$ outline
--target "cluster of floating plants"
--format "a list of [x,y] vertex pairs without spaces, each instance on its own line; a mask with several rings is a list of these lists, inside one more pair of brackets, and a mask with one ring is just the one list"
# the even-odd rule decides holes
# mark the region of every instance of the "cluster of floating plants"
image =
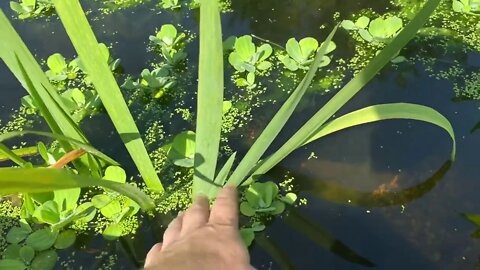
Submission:
[[[58,53],[52,54],[41,67],[23,44],[2,12],[0,20],[0,48],[6,48],[0,55],[28,92],[11,121],[0,127],[0,141],[28,134],[50,138],[32,146],[29,140],[9,148],[0,143],[0,161],[11,160],[21,169],[5,168],[0,173],[0,181],[18,177],[17,170],[28,176],[30,181],[38,180],[44,186],[28,186],[24,180],[0,193],[20,193],[0,203],[0,209],[8,209],[8,219],[0,220],[0,230],[7,240],[0,242],[0,269],[52,269],[58,262],[58,250],[71,248],[80,234],[100,234],[109,241],[134,234],[140,225],[141,213],[170,213],[185,209],[191,202],[192,193],[205,193],[213,199],[219,187],[227,183],[241,186],[240,212],[243,216],[241,234],[247,246],[275,218],[306,202],[295,194],[294,181],[286,176],[273,182],[264,180],[260,177],[294,150],[329,134],[355,125],[395,118],[408,118],[432,123],[446,130],[453,139],[452,160],[455,155],[454,135],[448,120],[431,108],[413,104],[386,104],[374,105],[331,120],[331,116],[387,64],[404,65],[425,64],[429,72],[440,79],[468,76],[464,84],[455,84],[455,92],[459,97],[480,99],[479,74],[467,74],[465,70],[446,72],[436,68],[437,63],[402,49],[410,39],[415,38],[415,45],[431,39],[454,38],[468,50],[480,51],[479,1],[444,1],[431,16],[439,1],[431,0],[415,9],[401,1],[392,1],[400,10],[378,14],[370,10],[361,11],[344,20],[335,19],[350,36],[355,48],[354,56],[347,60],[336,58],[337,44],[332,40],[337,28],[327,37],[289,38],[284,47],[247,35],[221,39],[219,21],[203,33],[212,44],[200,48],[200,70],[208,66],[210,74],[199,77],[199,84],[212,86],[212,94],[200,87],[198,94],[206,102],[193,109],[196,68],[190,61],[187,48],[196,38],[195,34],[172,24],[161,25],[149,38],[147,53],[154,54],[157,60],[147,63],[140,74],[122,74],[121,62],[110,53],[116,50],[96,41],[86,20],[71,20],[71,18],[86,18],[77,1],[51,0],[11,1],[11,7],[20,20],[55,15],[54,5],[79,56],[71,60]],[[117,162],[91,146],[78,123],[88,123],[88,119],[104,113],[109,115],[144,181],[128,175]],[[336,102],[328,103],[276,152],[269,156],[263,155],[307,91],[317,93],[338,92]],[[254,115],[272,104],[279,105],[287,100],[262,133],[248,128],[254,121]],[[155,5],[170,12],[200,6],[199,1],[161,0]],[[107,13],[143,4],[150,1],[132,0],[103,1]],[[247,142],[249,149],[244,159],[238,159],[235,145],[231,141],[240,138]],[[343,79],[360,73],[368,79],[354,79],[343,88]],[[212,153],[206,150],[206,139],[216,141],[218,148]],[[51,129],[51,133],[30,131],[45,122]],[[204,9],[215,10],[218,1],[206,0]],[[213,184],[205,187],[198,173],[204,173]],[[224,69],[227,73],[227,90],[223,93]],[[209,66],[209,62],[219,63],[222,58],[227,65]],[[219,120],[212,124],[207,123],[206,115]],[[228,10],[229,2],[221,2],[221,10]],[[478,216],[468,215],[469,219],[478,224]],[[270,89],[271,83],[279,85],[277,89]],[[199,155],[206,159],[199,165]],[[217,158],[224,163],[217,167]]]

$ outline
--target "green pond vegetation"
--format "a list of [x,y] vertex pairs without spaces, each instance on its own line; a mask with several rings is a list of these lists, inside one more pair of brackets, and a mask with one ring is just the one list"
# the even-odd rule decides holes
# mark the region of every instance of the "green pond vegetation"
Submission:
[[[295,208],[308,203],[296,194],[296,181],[287,175],[279,179],[272,179],[265,175],[295,150],[335,132],[359,125],[391,119],[409,119],[430,123],[446,131],[452,143],[449,159],[454,160],[456,153],[455,134],[449,120],[434,109],[420,104],[397,103],[375,104],[340,116],[336,113],[385,67],[398,69],[421,63],[433,78],[453,81],[453,90],[459,99],[480,99],[480,73],[464,70],[455,60],[446,71],[440,67],[441,55],[452,49],[452,42],[462,54],[480,51],[480,1],[451,1],[429,0],[418,4],[403,0],[391,1],[396,8],[381,14],[369,9],[361,10],[347,18],[337,12],[325,36],[291,38],[283,45],[251,35],[222,37],[221,12],[232,12],[229,2],[213,0],[192,1],[178,0],[160,0],[155,7],[165,12],[200,8],[200,32],[196,33],[175,24],[159,25],[156,33],[151,33],[145,52],[155,55],[139,74],[123,74],[122,63],[111,46],[98,41],[78,0],[20,0],[9,3],[16,19],[25,20],[58,16],[78,56],[74,59],[54,52],[45,60],[36,59],[17,33],[4,13],[0,10],[0,57],[28,93],[21,99],[21,107],[14,111],[10,121],[0,124],[0,162],[11,161],[13,166],[0,168],[0,194],[4,195],[0,205],[0,269],[51,269],[57,265],[67,266],[70,262],[57,254],[72,247],[80,234],[102,235],[106,240],[112,241],[133,236],[143,220],[159,214],[167,215],[185,209],[196,194],[205,194],[213,201],[219,189],[226,184],[238,186],[241,193],[239,206],[242,217],[241,234],[247,246],[255,241],[275,256],[274,246],[262,233],[271,220],[291,210],[285,222],[307,234],[314,234],[314,226],[295,213]],[[97,115],[107,115],[113,124],[139,175],[100,151],[101,146],[91,145],[81,126]],[[302,98],[310,93],[334,93],[326,104],[316,105],[316,112],[275,151],[267,151],[297,108]],[[138,0],[97,1],[105,14],[151,2]],[[337,57],[336,35],[343,31],[355,46],[352,57],[345,59]],[[259,111],[275,105],[276,111],[260,130],[251,126]],[[186,49],[198,37],[200,45],[198,63],[193,63]],[[437,57],[426,53],[432,40],[441,44]],[[241,138],[247,146],[245,152],[232,142],[232,138]],[[346,259],[366,265],[372,265],[361,256]],[[465,214],[466,218],[480,226],[478,215]],[[49,131],[35,131],[41,123],[49,127]],[[20,137],[22,142],[13,144],[8,141]],[[198,85],[190,83],[197,75],[198,64]],[[316,235],[313,240],[324,244]],[[405,50],[407,44],[416,50]]]

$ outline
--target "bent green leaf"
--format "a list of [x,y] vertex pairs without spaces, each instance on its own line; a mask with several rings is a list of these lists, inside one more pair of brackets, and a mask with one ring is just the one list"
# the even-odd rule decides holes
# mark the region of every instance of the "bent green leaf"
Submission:
[[355,126],[378,121],[394,119],[404,119],[422,121],[430,123],[444,129],[450,136],[452,140],[452,144],[451,159],[454,160],[456,152],[456,144],[454,132],[451,124],[445,117],[435,110],[429,107],[417,104],[401,103],[395,103],[391,104],[385,104],[375,105],[360,109],[337,118],[327,123],[318,129],[318,132],[314,133],[303,145],[307,144],[322,137],[341,130]]
[[82,175],[76,175],[64,170],[58,169],[36,168],[30,168],[26,169],[20,168],[0,168],[0,195],[4,195],[21,192],[24,193],[35,193],[80,187],[84,187],[99,186],[113,190],[132,199],[139,204],[144,211],[152,209],[155,205],[150,197],[137,188],[127,184],[123,184]]
[[[367,84],[392,58],[396,56],[401,49],[415,36],[417,31],[422,27],[439,4],[441,0],[430,0],[425,3],[423,7],[410,23],[404,27],[402,31],[362,70],[351,80],[334,96],[313,116],[284,144],[274,153],[259,164],[251,175],[260,175],[267,172],[292,152],[299,147],[311,137],[317,131],[318,127],[322,125],[329,119]],[[234,183],[238,184],[242,183],[238,181]]]

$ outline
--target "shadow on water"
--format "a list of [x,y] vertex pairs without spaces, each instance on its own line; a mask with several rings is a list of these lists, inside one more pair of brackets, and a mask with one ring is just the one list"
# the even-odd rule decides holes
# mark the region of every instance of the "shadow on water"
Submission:
[[319,179],[315,179],[309,176],[304,175],[300,172],[295,172],[291,175],[295,177],[301,191],[326,200],[337,203],[344,204],[348,203],[349,205],[367,207],[380,207],[405,204],[420,198],[429,192],[441,181],[452,165],[452,161],[447,161],[430,177],[415,186],[398,191],[388,191],[379,193],[359,191],[346,186],[341,185]]
[[[359,191],[348,187],[304,175],[298,171],[291,174],[296,180],[301,192],[332,202],[340,204],[349,204],[350,206],[373,207],[381,207],[406,204],[420,198],[432,190],[441,181],[452,165],[452,161],[447,161],[435,172],[428,178],[416,185],[405,189],[393,192],[389,191],[380,193]],[[298,234],[304,236],[318,245],[346,261],[355,264],[366,267],[376,267],[375,263],[359,254],[346,244],[336,238],[335,236],[322,226],[297,210],[292,207],[282,219],[287,226]],[[289,257],[287,252],[280,247],[274,240],[263,233],[256,237],[256,244],[266,252],[278,265],[282,269],[296,269],[295,265]],[[285,171],[280,167],[276,167],[271,171],[269,175],[274,177],[283,175]]]

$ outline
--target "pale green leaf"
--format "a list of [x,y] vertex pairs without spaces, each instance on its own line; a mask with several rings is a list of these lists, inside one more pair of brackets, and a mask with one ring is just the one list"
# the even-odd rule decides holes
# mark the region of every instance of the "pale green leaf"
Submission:
[[[64,135],[70,137],[88,144],[88,141],[70,116],[67,112],[67,108],[62,104],[61,99],[56,90],[50,83],[40,66],[16,32],[2,11],[0,9],[0,57],[35,101],[36,105],[53,133]],[[81,159],[81,163],[74,163],[80,171],[88,171],[87,166],[88,162],[86,157]],[[67,152],[74,149],[68,142],[60,141],[62,146]],[[90,168],[94,171],[98,168]]]
[[56,139],[60,141],[68,142],[81,148],[87,152],[100,158],[104,160],[110,164],[117,165],[118,163],[111,158],[107,156],[93,147],[89,145],[75,139],[65,136],[58,134],[56,134],[45,132],[26,130],[22,131],[8,132],[0,135],[0,142],[2,142],[9,139],[28,134],[33,134],[39,136],[51,138]]
[[305,60],[303,56],[302,50],[299,44],[295,38],[291,38],[287,41],[286,46],[286,50],[289,56],[299,63],[301,63]]
[[224,80],[223,57],[222,36],[219,4],[217,0],[203,0],[200,9],[200,38],[199,61],[198,94],[197,106],[196,149],[194,165],[195,165],[192,196],[196,196],[199,193],[209,193],[216,171],[222,121]]
[[134,200],[141,206],[143,210],[150,210],[155,206],[151,198],[147,195],[137,188],[127,184],[123,184],[82,175],[76,175],[61,169],[33,168],[20,169],[18,168],[0,168],[0,194],[4,195],[21,192],[24,193],[30,193],[43,192],[80,187],[99,186],[113,190]]
[[248,62],[255,53],[255,46],[250,35],[246,35],[236,39],[235,46],[234,45],[235,52],[237,52],[241,60],[244,61]]
[[[422,27],[429,17],[439,4],[440,0],[429,0],[424,5],[417,15],[403,29],[379,54],[368,63],[366,67],[362,70],[351,80],[334,96],[312,117],[284,144],[273,154],[262,161],[255,169],[251,176],[264,174],[276,165],[293,151],[303,144],[317,131],[318,127],[323,125],[328,119],[342,107],[356,94],[399,52],[415,35],[418,30]],[[236,179],[235,184],[240,184],[243,179]]]
[[67,66],[65,59],[61,54],[57,53],[54,54],[48,57],[47,61],[47,65],[54,73],[58,74],[62,73]]
[[310,137],[304,144],[311,142],[329,134],[348,128],[355,126],[378,121],[393,119],[404,119],[422,121],[436,125],[446,131],[450,136],[452,140],[452,146],[451,159],[454,160],[456,152],[456,146],[454,132],[450,122],[441,114],[432,108],[421,105],[405,103],[395,103],[391,104],[384,104],[371,106],[352,112],[328,122]]
[[120,224],[111,224],[104,230],[102,234],[105,239],[110,240],[114,240],[121,236],[122,236],[123,230]]
[[363,29],[367,27],[370,22],[370,19],[369,18],[365,16],[362,16],[360,17],[356,20],[355,25],[356,27],[361,28]]
[[310,68],[304,78],[268,124],[267,126],[251,147],[232,174],[227,183],[238,186],[245,178],[257,163],[278,134],[294,111],[300,100],[307,90],[317,71],[323,57],[328,48],[328,45],[332,39],[338,27],[337,25],[329,35],[326,40],[318,51]]
[[54,224],[60,221],[60,213],[58,205],[55,201],[47,201],[41,205],[36,208],[34,214],[33,212],[33,217],[35,218],[42,223]]
[[80,196],[81,190],[80,188],[72,188],[74,189],[70,189],[56,190],[54,192],[54,197],[53,199],[58,205],[60,212],[72,210],[74,210],[77,205],[78,200]]
[[[305,60],[307,59],[317,50],[318,46],[318,42],[315,38],[309,37],[307,37],[300,40],[299,43],[301,50],[303,60]],[[329,51],[329,48],[328,47],[326,53],[330,52]]]
[[349,20],[343,20],[341,24],[341,27],[347,30],[353,30],[357,28],[357,27],[353,21]]
[[102,53],[97,41],[78,0],[69,1],[57,0],[53,0],[56,10],[79,56],[83,65],[98,93],[106,110],[139,171],[148,187],[152,189],[160,192],[164,190],[146,150],[134,120],[131,114],[115,79],[107,63],[102,60]]
[[127,178],[126,173],[124,169],[118,166],[109,166],[105,171],[105,173],[103,177],[103,179],[108,180],[115,182],[121,183],[125,183]]

